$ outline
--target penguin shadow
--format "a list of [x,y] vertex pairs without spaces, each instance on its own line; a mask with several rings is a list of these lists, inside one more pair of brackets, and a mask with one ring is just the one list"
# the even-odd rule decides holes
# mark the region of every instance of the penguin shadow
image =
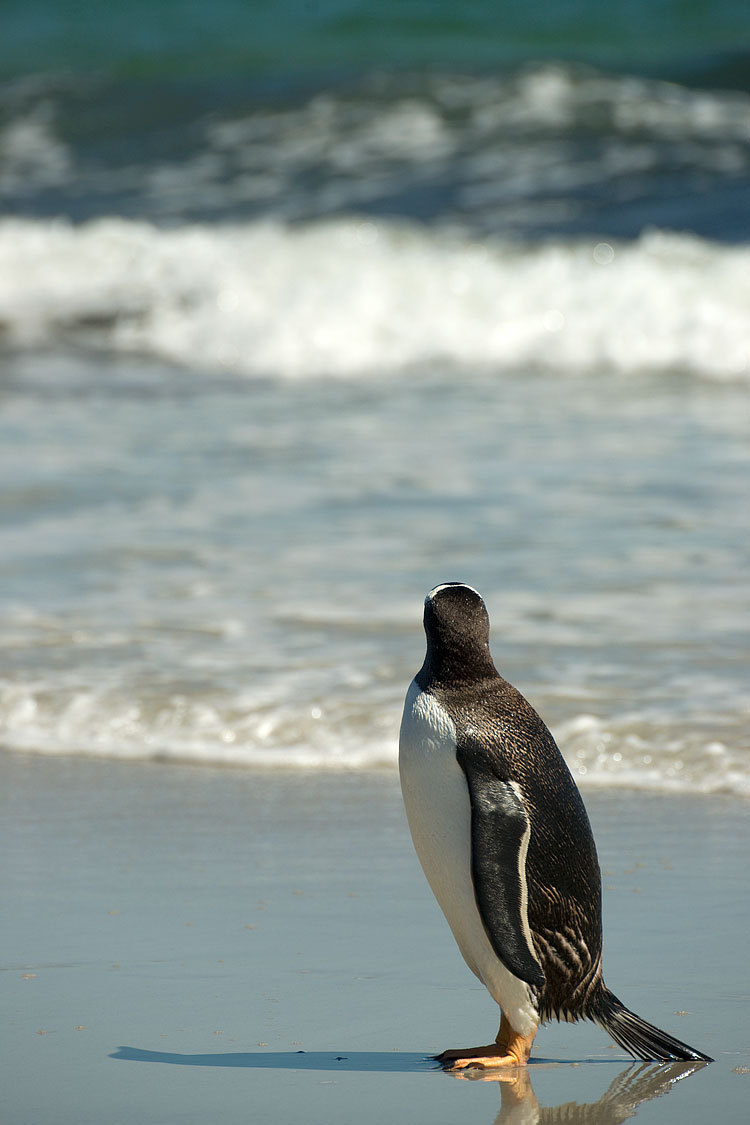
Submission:
[[401,1052],[311,1052],[307,1051],[287,1052],[235,1052],[229,1053],[181,1054],[122,1046],[109,1057],[117,1060],[197,1067],[218,1067],[307,1071],[372,1072],[392,1073],[423,1072],[436,1068],[434,1057],[422,1054]]
[[[534,1060],[525,1068],[509,1068],[507,1072],[457,1071],[444,1073],[464,1081],[497,1081],[500,1088],[501,1105],[493,1125],[618,1125],[633,1116],[640,1105],[669,1093],[676,1084],[709,1064],[699,1062],[651,1063],[629,1063],[611,1082],[604,1094],[596,1102],[584,1103],[570,1101],[554,1106],[539,1106],[532,1084],[534,1071],[547,1067],[566,1068],[570,1065],[549,1060]],[[183,1054],[121,1046],[109,1057],[121,1061],[197,1067],[218,1067],[326,1072],[373,1073],[421,1073],[442,1069],[432,1056],[403,1052],[250,1052]],[[596,1060],[611,1066],[610,1060]]]

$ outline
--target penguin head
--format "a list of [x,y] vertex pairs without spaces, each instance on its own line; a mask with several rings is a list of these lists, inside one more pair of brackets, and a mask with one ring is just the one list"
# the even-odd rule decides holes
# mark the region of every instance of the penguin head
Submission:
[[424,669],[431,678],[443,680],[462,680],[496,674],[489,648],[489,617],[482,597],[475,589],[462,583],[452,582],[437,585],[425,598],[424,623],[427,640],[427,653]]

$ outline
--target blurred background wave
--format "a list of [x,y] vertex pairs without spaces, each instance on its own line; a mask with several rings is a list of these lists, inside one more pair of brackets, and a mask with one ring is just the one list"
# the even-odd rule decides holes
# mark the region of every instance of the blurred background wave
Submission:
[[748,669],[748,389],[750,358],[750,8],[739,0],[546,4],[342,2],[88,4],[7,0],[0,15],[0,508],[3,521],[0,602],[5,651],[0,690],[0,741],[14,750],[325,769],[393,764],[401,695],[421,660],[420,601],[435,582],[459,577],[482,589],[492,614],[497,665],[543,711],[582,783],[750,793]]

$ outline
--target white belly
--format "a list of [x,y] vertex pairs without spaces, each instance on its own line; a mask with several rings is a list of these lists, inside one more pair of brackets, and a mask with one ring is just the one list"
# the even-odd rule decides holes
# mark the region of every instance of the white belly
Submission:
[[465,776],[456,759],[456,734],[452,721],[433,696],[422,692],[415,680],[407,693],[401,728],[399,762],[402,792],[409,825],[416,852],[431,888],[446,918],[465,961],[500,1006],[514,1029],[524,1035],[532,1034],[537,1026],[538,1016],[527,986],[506,969],[492,948],[477,907],[471,871],[471,804]]

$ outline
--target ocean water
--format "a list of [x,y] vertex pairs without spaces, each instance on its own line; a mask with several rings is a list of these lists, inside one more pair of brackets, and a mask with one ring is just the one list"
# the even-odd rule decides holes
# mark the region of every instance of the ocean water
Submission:
[[548,720],[580,784],[750,794],[750,50],[750,10],[744,3],[554,4],[499,13],[496,5],[317,3],[196,5],[187,1],[114,9],[70,3],[4,4],[0,40],[0,584],[0,745],[9,750],[318,770],[393,766],[403,693],[422,660],[421,600],[438,581],[462,579],[482,590],[491,614],[495,663]]

